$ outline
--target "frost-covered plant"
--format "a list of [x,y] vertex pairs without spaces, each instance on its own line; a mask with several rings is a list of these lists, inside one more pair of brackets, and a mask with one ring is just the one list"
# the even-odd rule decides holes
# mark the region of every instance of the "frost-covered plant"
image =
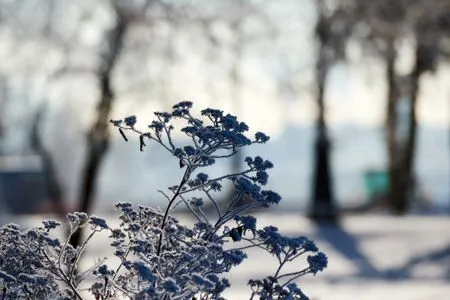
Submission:
[[[249,280],[251,290],[250,299],[308,299],[294,281],[305,274],[315,274],[327,267],[327,258],[312,241],[304,237],[286,237],[279,233],[276,227],[268,226],[258,230],[255,217],[246,214],[253,210],[269,207],[279,202],[282,198],[274,191],[262,189],[268,180],[267,170],[274,166],[271,162],[260,157],[246,157],[246,168],[242,172],[210,178],[203,170],[212,165],[218,160],[232,156],[243,146],[267,142],[269,137],[258,131],[252,140],[245,135],[249,128],[245,123],[238,121],[236,117],[215,109],[206,109],[201,112],[202,118],[195,118],[191,113],[192,102],[182,102],[173,106],[172,112],[157,112],[148,132],[142,132],[135,128],[136,117],[132,116],[124,119],[111,121],[127,142],[126,131],[139,134],[141,152],[149,140],[159,144],[174,156],[185,173],[178,184],[168,188],[167,192],[159,191],[168,201],[166,209],[162,211],[143,206],[133,207],[132,203],[116,203],[121,222],[119,228],[111,228],[103,219],[77,212],[67,215],[71,229],[69,237],[82,227],[90,226],[90,233],[81,246],[75,250],[67,241],[63,244],[49,235],[60,223],[53,221],[45,221],[42,227],[22,231],[15,225],[6,225],[0,229],[0,299],[82,299],[81,282],[89,282],[89,292],[97,299],[113,299],[120,297],[135,299],[220,299],[224,290],[230,286],[226,273],[246,259],[246,250],[256,247],[268,252],[276,258],[278,266],[273,275],[260,279]],[[114,255],[119,260],[117,264],[100,261],[84,271],[78,270],[78,263],[89,242],[100,231],[108,232]],[[178,205],[184,205],[192,214],[196,221],[192,228],[182,224],[171,214]],[[173,126],[172,122],[176,119],[186,122],[186,126],[180,130],[189,137],[187,144],[180,146],[172,139]],[[235,192],[224,208],[215,199],[225,180],[232,183]],[[306,253],[310,253],[305,268],[294,272],[284,272],[284,266]],[[205,212],[204,205],[208,200],[215,211],[213,216]]]

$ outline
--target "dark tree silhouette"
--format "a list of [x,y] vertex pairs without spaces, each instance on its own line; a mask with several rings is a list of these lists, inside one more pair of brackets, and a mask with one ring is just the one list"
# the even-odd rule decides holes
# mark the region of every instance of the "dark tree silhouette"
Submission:
[[408,118],[408,134],[405,142],[404,159],[402,166],[406,175],[402,182],[402,189],[407,195],[400,195],[405,198],[406,207],[400,207],[402,213],[407,211],[409,202],[407,197],[413,197],[406,191],[412,191],[415,187],[414,163],[417,135],[417,118],[416,114],[420,85],[420,80],[422,75],[427,72],[435,72],[437,68],[439,61],[442,57],[448,56],[448,48],[442,46],[442,42],[448,39],[448,33],[450,30],[450,3],[447,1],[437,0],[427,1],[423,0],[416,2],[412,5],[408,7],[408,12],[407,19],[413,30],[416,42],[414,67],[410,76],[410,98],[411,103]]
[[[104,61],[98,74],[101,98],[97,106],[97,117],[88,134],[87,139],[87,156],[84,167],[82,177],[82,183],[80,191],[80,210],[87,213],[91,212],[96,190],[95,191],[96,181],[101,165],[108,148],[110,139],[109,128],[110,113],[115,98],[112,86],[112,75],[122,49],[127,26],[127,20],[120,9],[114,5],[116,17],[116,21],[115,25],[110,32],[108,42],[108,49],[105,54]],[[81,244],[82,235],[82,231],[79,230],[71,236],[70,244],[76,247]]]
[[327,78],[328,73],[334,61],[339,55],[340,45],[339,41],[340,37],[332,31],[332,20],[327,14],[328,12],[325,1],[317,0],[317,7],[318,13],[315,31],[318,45],[316,64],[315,69],[316,83],[317,87],[316,94],[318,113],[315,124],[316,136],[314,147],[314,152],[312,182],[312,201],[309,213],[309,217],[320,222],[321,220],[334,221],[337,219],[337,209],[335,205],[335,196],[333,188],[330,155],[331,143],[329,137],[328,128],[325,115],[326,110],[324,98]]
[[[416,1],[398,1],[394,2],[386,0],[372,1],[362,1],[342,0],[341,4],[349,3],[353,11],[353,15],[352,19],[349,23],[353,32],[350,36],[357,39],[360,43],[365,51],[371,55],[377,56],[383,60],[385,64],[385,71],[387,91],[385,131],[388,162],[387,168],[389,179],[389,187],[387,193],[388,205],[395,213],[402,213],[406,210],[407,196],[408,198],[405,178],[412,178],[411,174],[405,174],[409,169],[404,167],[406,147],[403,144],[403,139],[398,136],[398,130],[400,119],[398,113],[399,100],[401,99],[402,89],[400,85],[400,79],[396,71],[395,65],[398,57],[398,52],[396,46],[396,42],[407,34],[405,27],[407,17],[408,7]],[[412,108],[410,113],[414,113],[414,108]],[[411,180],[407,180],[408,184],[413,182]],[[367,30],[358,30],[365,27]]]

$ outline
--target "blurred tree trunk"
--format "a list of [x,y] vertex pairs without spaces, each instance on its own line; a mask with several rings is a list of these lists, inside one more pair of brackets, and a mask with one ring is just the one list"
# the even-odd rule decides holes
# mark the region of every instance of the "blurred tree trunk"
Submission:
[[393,39],[388,39],[387,44],[386,58],[387,78],[387,112],[386,129],[388,152],[388,162],[389,184],[388,196],[389,202],[389,206],[395,211],[399,211],[403,205],[402,202],[404,198],[402,195],[402,190],[400,182],[401,180],[401,168],[399,148],[400,148],[399,139],[397,135],[398,121],[397,109],[398,97],[399,97],[397,89],[396,80],[395,68],[396,52]]
[[314,152],[314,159],[312,189],[312,205],[309,213],[309,217],[315,220],[325,220],[332,221],[337,218],[337,213],[334,201],[334,193],[332,184],[330,164],[330,151],[331,145],[328,136],[328,129],[325,118],[325,107],[324,98],[327,75],[331,66],[331,62],[327,50],[327,42],[330,38],[330,29],[324,11],[324,5],[323,1],[318,1],[319,13],[316,29],[316,35],[319,43],[318,56],[316,64],[316,73],[317,93],[316,98],[318,110],[318,115],[316,121],[316,138]]
[[401,191],[402,189],[401,197],[398,202],[398,205],[395,212],[399,214],[404,214],[408,211],[413,195],[414,197],[415,183],[414,165],[415,153],[415,148],[417,131],[416,108],[421,74],[424,72],[423,66],[421,62],[422,52],[421,46],[418,46],[416,52],[416,65],[411,75],[411,85],[410,108],[408,112],[408,132],[405,140],[404,151],[404,158],[402,162],[402,171],[403,175],[401,178]]
[[[428,49],[419,43],[416,49],[415,58],[415,66],[410,77],[410,91],[408,99],[409,102],[406,120],[399,120],[407,123],[407,130],[404,137],[400,137],[396,135],[399,119],[395,111],[398,100],[395,94],[393,100],[390,99],[388,107],[388,125],[390,169],[390,183],[389,198],[391,206],[394,212],[399,215],[405,214],[408,210],[415,190],[415,183],[414,164],[416,147],[417,131],[417,121],[416,114],[417,102],[419,91],[421,75],[428,70],[433,69],[433,60]],[[389,108],[392,104],[393,108]]]
[[[240,115],[242,107],[241,102],[242,83],[241,68],[243,49],[242,49],[244,41],[240,32],[241,20],[235,23],[237,24],[233,24],[233,29],[236,34],[237,32],[237,39],[233,46],[233,60],[230,72],[231,82],[231,98],[232,104],[237,116]],[[232,157],[231,164],[231,168],[233,173],[237,173],[242,170],[243,154],[244,149],[242,148]]]
[[419,43],[417,47],[415,56],[416,58],[415,67],[411,75],[411,95],[410,100],[411,102],[408,117],[408,134],[405,143],[405,156],[403,164],[404,174],[404,178],[402,182],[402,188],[404,191],[403,198],[404,196],[404,205],[400,207],[400,213],[404,213],[408,210],[411,199],[416,188],[416,183],[414,171],[414,165],[416,149],[417,129],[417,121],[416,112],[419,92],[420,90],[420,79],[422,74],[429,70],[434,69],[433,62],[433,58],[429,56],[431,51]]
[[47,195],[52,205],[51,209],[63,219],[67,212],[66,205],[64,202],[64,194],[61,182],[60,182],[51,153],[46,149],[42,142],[42,139],[39,130],[45,108],[43,105],[38,111],[33,121],[30,137],[31,148],[41,157],[44,176],[46,184]]
[[[240,66],[242,62],[242,52],[243,54],[242,43],[244,43],[241,35],[239,31],[240,21],[235,29],[238,34],[237,41],[233,47],[234,60],[233,60],[230,72],[231,82],[231,93],[233,109],[235,110],[235,115],[237,116],[241,115],[242,105],[241,105],[242,77],[240,71]],[[238,149],[234,156],[231,157],[231,172],[236,174],[242,172],[242,164],[244,160],[244,146],[243,148]],[[236,189],[232,187],[226,199],[232,199],[236,193]],[[243,205],[252,200],[243,198],[239,201],[238,205]],[[224,204],[228,205],[228,203],[224,203]]]
[[[108,149],[110,136],[109,135],[109,124],[110,114],[114,100],[114,93],[112,87],[112,74],[122,48],[127,24],[125,18],[117,7],[115,7],[116,17],[116,24],[111,30],[109,38],[108,50],[105,56],[104,63],[99,73],[99,81],[101,97],[97,107],[97,111],[96,120],[90,130],[87,137],[87,156],[82,176],[82,182],[79,201],[80,201],[79,210],[83,212],[90,213],[92,208],[95,195],[95,189],[96,181],[101,165],[103,159]],[[70,244],[75,247],[81,244],[82,236],[82,231],[78,230],[70,239]]]
[[8,96],[6,82],[2,75],[1,77],[0,75],[0,107],[2,108],[0,111],[0,155],[2,154],[3,148],[2,150],[3,143],[3,139],[5,131],[4,117],[6,104]]
[[[231,28],[234,33],[235,39],[231,47],[233,58],[229,73],[231,86],[230,87],[231,102],[236,116],[239,116],[242,108],[241,103],[242,82],[241,69],[241,65],[243,57],[243,49],[245,42],[243,35],[242,23],[244,22],[245,17],[240,15],[231,23]],[[244,148],[240,148],[235,155],[231,157],[231,173],[238,173],[242,171],[243,154]],[[238,11],[244,11],[244,1],[239,0],[234,4],[238,7]],[[236,192],[236,190],[232,187],[225,199],[233,199]],[[242,199],[238,205],[244,205],[246,200]],[[228,205],[229,200],[224,202],[223,205]]]

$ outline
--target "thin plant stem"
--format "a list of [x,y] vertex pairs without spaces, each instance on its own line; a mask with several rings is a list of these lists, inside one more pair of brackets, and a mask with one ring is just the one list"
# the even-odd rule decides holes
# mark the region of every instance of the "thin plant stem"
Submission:
[[167,207],[166,208],[160,227],[161,231],[159,238],[158,246],[157,251],[157,256],[160,256],[162,248],[162,244],[163,236],[164,231],[163,230],[167,220],[170,209],[172,205],[176,199],[181,193],[182,188],[187,181],[189,177],[191,171],[189,167],[187,167],[184,174],[182,179],[176,191],[172,197]]

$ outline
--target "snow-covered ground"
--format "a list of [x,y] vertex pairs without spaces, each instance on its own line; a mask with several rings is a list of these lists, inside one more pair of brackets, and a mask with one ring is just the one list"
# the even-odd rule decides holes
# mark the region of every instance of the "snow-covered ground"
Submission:
[[[315,276],[306,276],[299,280],[300,286],[311,299],[320,300],[339,300],[344,299],[373,300],[377,299],[396,300],[450,300],[450,216],[417,216],[395,217],[383,215],[371,215],[349,216],[342,219],[339,226],[313,224],[305,218],[293,212],[272,214],[266,213],[258,215],[258,226],[277,225],[282,233],[293,236],[304,235],[316,241],[321,250],[329,256],[329,268]],[[246,283],[249,278],[261,278],[274,272],[276,265],[274,260],[268,255],[256,249],[250,252],[248,260],[233,270],[230,276],[232,287],[224,296],[231,300],[248,299],[250,290]],[[90,262],[96,257],[104,257],[106,240],[98,239],[91,248],[84,262]],[[35,217],[17,220],[27,224],[36,224],[39,220]],[[290,267],[299,269],[305,262],[306,257],[299,260],[298,265]],[[106,218],[112,227],[119,224],[111,218]]]
[[[316,276],[307,276],[300,279],[300,286],[311,299],[324,300],[356,299],[361,300],[383,299],[402,300],[450,300],[450,217],[440,217],[411,216],[403,218],[384,216],[355,216],[343,218],[340,226],[314,225],[304,218],[293,214],[287,215],[261,215],[260,224],[276,224],[285,234],[302,235],[312,238],[329,257],[329,268]],[[267,255],[262,255],[256,250],[246,263],[236,268],[231,277],[234,288],[226,295],[230,299],[248,299],[248,287],[244,284],[249,277],[260,277],[273,271],[275,266]]]

